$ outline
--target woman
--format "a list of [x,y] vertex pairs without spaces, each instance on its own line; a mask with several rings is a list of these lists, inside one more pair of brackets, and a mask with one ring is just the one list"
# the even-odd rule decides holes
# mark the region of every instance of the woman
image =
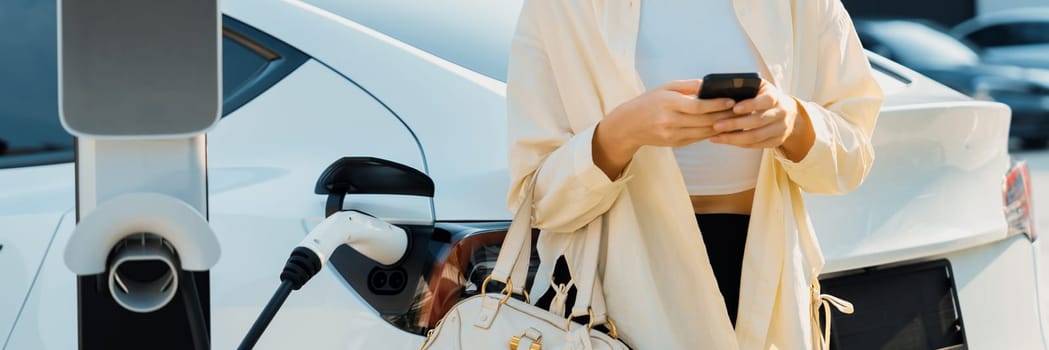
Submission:
[[[609,312],[625,342],[637,349],[810,349],[821,345],[819,323],[813,320],[821,299],[817,277],[824,263],[800,193],[841,194],[858,187],[868,172],[874,157],[870,140],[882,98],[849,17],[839,0],[525,0],[513,41],[507,85],[510,144],[510,208],[516,210],[535,175],[534,225],[543,231],[539,245],[542,263],[531,294],[547,294],[554,261],[563,255],[570,268],[577,266],[571,252],[582,244],[580,230],[595,219],[605,220],[600,274]],[[696,99],[703,74],[758,71],[764,79],[758,97],[743,101]]]

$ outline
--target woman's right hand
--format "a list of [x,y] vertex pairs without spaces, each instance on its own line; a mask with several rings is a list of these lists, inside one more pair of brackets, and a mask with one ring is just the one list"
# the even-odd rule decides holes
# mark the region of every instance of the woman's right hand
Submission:
[[665,85],[648,91],[618,106],[598,124],[593,141],[593,158],[596,165],[600,168],[612,179],[617,178],[639,148],[646,145],[678,147],[701,141],[719,134],[713,127],[714,123],[719,120],[736,116],[732,109],[735,102],[731,99],[699,99],[695,97],[703,81],[697,79],[674,81]]

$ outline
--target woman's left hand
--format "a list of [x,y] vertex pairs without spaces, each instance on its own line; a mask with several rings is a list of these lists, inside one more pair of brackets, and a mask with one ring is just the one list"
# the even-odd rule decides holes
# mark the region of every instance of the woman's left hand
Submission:
[[804,157],[814,138],[812,128],[807,116],[798,114],[800,107],[794,98],[780,91],[776,86],[763,79],[757,97],[737,103],[733,110],[739,117],[724,119],[715,123],[714,129],[721,133],[711,138],[711,142],[749,148],[769,148],[783,146],[787,153],[800,153]]

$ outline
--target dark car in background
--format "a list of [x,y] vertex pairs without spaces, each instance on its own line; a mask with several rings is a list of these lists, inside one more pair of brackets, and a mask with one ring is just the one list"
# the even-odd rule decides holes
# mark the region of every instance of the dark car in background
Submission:
[[1012,65],[995,64],[984,61],[974,48],[939,29],[935,25],[919,21],[896,19],[865,19],[855,21],[856,28],[863,44],[868,50],[900,63],[963,93],[979,98],[995,100],[1009,105],[1013,112],[1010,135],[1020,140],[1023,148],[1043,148],[1049,145],[1049,69],[1025,68]]
[[948,32],[955,37],[980,46],[983,60],[990,63],[1016,65],[1026,67],[1049,69],[1049,7],[1044,8],[1025,8],[1006,10],[978,16],[959,24]]

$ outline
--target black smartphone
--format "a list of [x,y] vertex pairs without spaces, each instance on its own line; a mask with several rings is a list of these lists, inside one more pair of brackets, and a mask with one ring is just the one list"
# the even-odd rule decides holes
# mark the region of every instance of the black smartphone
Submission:
[[702,86],[697,98],[701,99],[732,98],[737,102],[756,97],[761,85],[761,77],[756,73],[719,73],[715,74],[708,74],[703,79]]

